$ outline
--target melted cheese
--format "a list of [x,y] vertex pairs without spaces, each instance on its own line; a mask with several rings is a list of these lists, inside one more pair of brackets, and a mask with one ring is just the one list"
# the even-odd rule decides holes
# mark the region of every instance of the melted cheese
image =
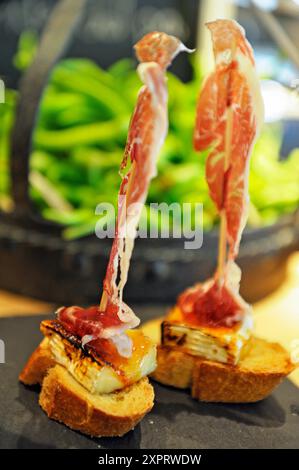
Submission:
[[245,351],[251,337],[253,329],[253,322],[251,314],[246,314],[240,324],[233,328],[195,327],[184,323],[182,316],[179,309],[176,306],[170,313],[166,320],[162,324],[162,344],[166,346],[182,350],[191,354],[202,357],[209,360],[236,365]]
[[156,368],[156,346],[138,330],[133,330],[127,332],[133,343],[133,351],[132,355],[129,359],[119,358],[117,365],[101,365],[89,356],[84,354],[82,350],[73,346],[70,342],[64,339],[58,334],[53,332],[47,337],[50,350],[57,363],[65,367],[74,378],[92,394],[106,394],[123,388],[137,381],[151,373]]

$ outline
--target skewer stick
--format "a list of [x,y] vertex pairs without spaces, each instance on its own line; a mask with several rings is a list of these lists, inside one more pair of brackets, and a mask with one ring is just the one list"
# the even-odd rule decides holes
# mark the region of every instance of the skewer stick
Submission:
[[222,210],[220,216],[220,227],[219,231],[218,252],[218,266],[217,271],[220,282],[223,278],[224,270],[226,258],[226,219],[225,210]]
[[104,290],[103,289],[102,298],[101,296],[100,306],[99,308],[100,312],[104,312],[106,309],[106,308],[108,301],[108,295],[106,291]]
[[[227,229],[225,208],[221,210],[220,217],[220,228],[218,248],[218,262],[217,271],[220,282],[223,278],[226,259],[227,243],[226,231]],[[232,109],[230,106],[227,110],[227,118],[225,136],[225,145],[224,168],[224,172],[226,172],[228,168],[230,158],[231,148],[232,126],[233,120],[233,116]]]

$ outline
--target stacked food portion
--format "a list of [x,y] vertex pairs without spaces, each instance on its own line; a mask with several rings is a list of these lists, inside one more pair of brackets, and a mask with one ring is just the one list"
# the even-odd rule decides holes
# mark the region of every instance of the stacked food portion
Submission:
[[[249,197],[248,188],[249,161],[252,148],[263,122],[263,104],[258,80],[255,70],[253,51],[245,36],[243,29],[235,22],[230,20],[218,20],[207,24],[212,36],[216,67],[214,71],[207,77],[198,99],[194,137],[194,146],[197,151],[207,150],[206,178],[211,198],[216,206],[221,220],[219,237],[218,266],[213,278],[189,288],[179,296],[176,306],[172,308],[162,324],[161,344],[158,350],[158,366],[153,375],[160,382],[182,388],[191,388],[193,397],[206,401],[251,402],[264,398],[293,368],[288,353],[280,346],[253,337],[253,323],[251,307],[241,297],[238,290],[242,272],[235,263],[241,237],[247,218]],[[150,335],[158,327],[156,323],[146,326]]]
[[128,138],[123,160],[121,164],[122,180],[118,198],[118,213],[115,236],[110,255],[100,305],[85,309],[76,306],[59,308],[55,320],[42,321],[41,330],[45,338],[31,357],[20,376],[22,382],[29,385],[38,383],[42,385],[39,403],[49,417],[62,422],[72,428],[94,436],[109,436],[122,435],[132,429],[153,406],[154,392],[146,377],[156,367],[156,346],[140,331],[133,330],[139,323],[138,317],[123,301],[123,289],[126,283],[137,227],[150,182],[156,173],[156,161],[168,129],[167,92],[165,72],[171,61],[184,47],[176,37],[157,32],[148,34],[135,45],[139,61],[138,72],[144,85],[140,91],[129,129]]
[[132,429],[153,406],[154,393],[147,377],[150,373],[159,382],[180,388],[191,388],[193,397],[203,401],[236,402],[253,402],[265,398],[280,381],[295,368],[286,350],[276,343],[270,343],[254,336],[252,310],[239,294],[241,272],[236,263],[241,236],[247,219],[249,161],[253,145],[263,122],[263,106],[252,50],[241,27],[232,20],[218,20],[207,24],[212,36],[216,66],[214,72],[206,79],[198,99],[194,137],[195,151],[208,153],[206,164],[206,178],[210,194],[220,217],[218,264],[213,278],[185,290],[162,323],[160,336],[160,321],[149,322],[142,331],[133,329],[139,325],[139,319],[123,300],[123,290],[126,282],[138,224],[152,178],[156,175],[156,161],[168,130],[167,92],[165,72],[173,58],[182,50],[187,50],[178,39],[163,33],[149,33],[135,45],[139,62],[138,73],[143,83],[131,121],[123,160],[120,167],[122,179],[118,197],[118,213],[115,233],[99,305],[86,308],[76,306],[59,308],[55,319],[42,321],[41,330],[45,338],[31,357],[20,375],[20,380],[26,385],[41,384],[40,404],[49,417],[62,422],[72,428],[94,436],[120,436]]

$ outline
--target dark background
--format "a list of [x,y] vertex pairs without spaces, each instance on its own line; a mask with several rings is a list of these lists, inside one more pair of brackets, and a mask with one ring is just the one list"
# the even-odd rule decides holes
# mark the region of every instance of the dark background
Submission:
[[[86,57],[94,59],[101,67],[107,67],[120,58],[132,57],[133,53],[132,45],[145,33],[154,30],[161,30],[177,36],[189,47],[196,47],[196,35],[199,9],[202,0],[147,0],[89,0],[86,10],[84,19],[68,52],[69,57]],[[56,0],[0,0],[0,22],[1,74],[7,86],[17,88],[19,73],[12,64],[12,60],[17,48],[18,38],[23,30],[32,30],[40,33],[47,20],[50,11],[57,2]],[[248,7],[249,2],[245,0],[239,0],[238,20],[246,29],[248,38],[255,48],[264,50],[273,47],[272,40]],[[189,80],[191,71],[187,56],[183,54],[176,59],[173,69],[183,80]],[[280,20],[287,23],[288,30],[292,27],[292,19],[281,16]]]
[[[86,10],[84,19],[68,52],[68,56],[92,58],[103,67],[107,67],[119,59],[133,56],[132,45],[145,33],[157,29],[178,36],[190,47],[195,45],[197,14],[199,2],[195,0],[163,0],[163,3],[159,0],[89,0]],[[19,73],[12,64],[12,58],[17,48],[18,39],[22,31],[27,30],[41,31],[56,1],[50,0],[0,0],[0,18],[1,72],[8,87],[17,87]],[[187,60],[187,56],[182,54],[176,61],[174,70],[185,80],[191,75]]]

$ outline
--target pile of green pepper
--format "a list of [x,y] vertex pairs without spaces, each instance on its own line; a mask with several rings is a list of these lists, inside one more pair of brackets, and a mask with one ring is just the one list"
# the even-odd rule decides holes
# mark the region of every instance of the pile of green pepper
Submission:
[[[33,140],[33,149],[31,159],[31,195],[38,209],[45,218],[64,225],[64,235],[68,238],[76,238],[93,233],[96,220],[95,207],[99,202],[112,202],[115,206],[120,180],[118,170],[122,157],[129,121],[141,83],[136,73],[134,62],[128,59],[119,61],[105,71],[88,59],[67,59],[60,62],[53,71],[42,100]],[[168,76],[169,96],[169,132],[158,162],[158,175],[151,185],[147,202],[202,202],[204,206],[204,229],[209,230],[219,222],[216,211],[209,197],[205,177],[205,153],[199,154],[192,149],[192,138],[196,100],[202,80],[201,73],[195,73],[193,80],[185,84],[169,72]],[[294,211],[299,203],[299,150],[294,150],[287,160],[279,161],[279,154],[282,132],[278,124],[266,125],[253,151],[250,176],[250,193],[251,199],[249,224],[256,227],[275,222],[282,215]],[[8,163],[9,159],[9,132],[13,122],[17,92],[8,90],[6,94],[6,104],[0,106],[0,206],[2,210],[11,210],[12,204],[10,200]]]

